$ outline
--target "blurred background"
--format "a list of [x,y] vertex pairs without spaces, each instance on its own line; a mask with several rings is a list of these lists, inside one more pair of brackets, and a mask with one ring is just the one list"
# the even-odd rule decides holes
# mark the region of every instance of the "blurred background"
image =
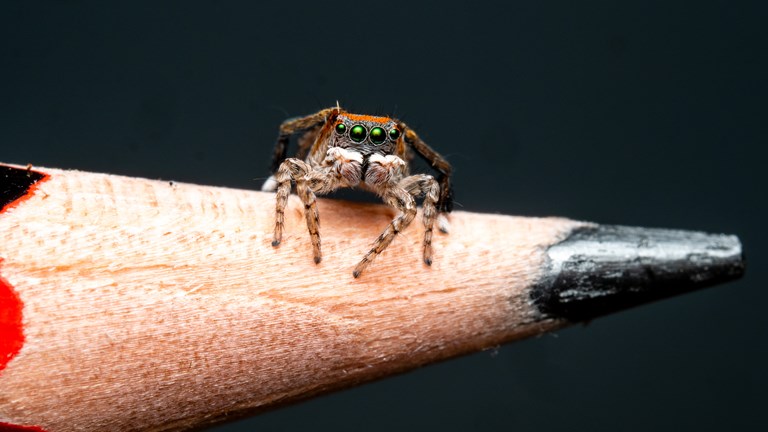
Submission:
[[638,308],[544,336],[446,362],[225,425],[215,431],[310,429],[342,431],[440,430],[445,431],[491,430],[539,431],[758,430],[768,398],[766,288],[766,193],[768,3],[757,1],[671,1],[413,2],[237,2],[8,1],[0,4],[0,161],[257,190],[266,176],[277,127],[284,118],[307,114],[337,103],[354,112],[397,115],[454,164],[457,210],[537,216],[555,215],[603,223],[691,229],[740,235],[749,259],[746,277],[740,281]]

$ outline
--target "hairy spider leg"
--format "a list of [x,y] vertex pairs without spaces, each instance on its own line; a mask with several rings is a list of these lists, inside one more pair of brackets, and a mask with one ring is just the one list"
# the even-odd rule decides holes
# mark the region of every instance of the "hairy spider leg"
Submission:
[[[339,109],[335,108],[327,108],[308,116],[290,119],[285,121],[280,125],[278,138],[273,151],[273,157],[270,171],[275,175],[282,162],[286,159],[288,144],[291,136],[298,133],[310,131],[316,133],[316,130],[325,124],[327,120],[331,115],[338,114]],[[299,145],[299,153],[296,158],[304,159],[314,140],[300,140]],[[302,152],[304,156],[299,156]]]
[[414,197],[424,195],[423,204],[423,224],[425,228],[423,243],[423,257],[424,261],[427,265],[431,265],[433,256],[432,241],[433,228],[436,212],[436,207],[439,197],[440,186],[437,182],[431,175],[420,174],[407,177],[398,184]]
[[272,245],[276,248],[281,243],[284,226],[284,212],[291,189],[291,181],[296,181],[297,192],[304,205],[304,211],[313,249],[314,263],[318,263],[322,260],[319,230],[319,213],[317,209],[315,194],[310,189],[307,183],[307,175],[313,170],[307,162],[292,158],[287,158],[280,166],[276,175],[277,188],[276,212],[274,233]]
[[399,125],[405,132],[404,137],[406,143],[423,159],[434,169],[439,172],[438,181],[440,185],[440,196],[437,205],[438,211],[442,213],[450,213],[453,208],[453,190],[450,181],[452,170],[451,166],[447,160],[424,142],[412,129],[408,128],[406,124],[401,122]]
[[319,231],[319,214],[316,201],[316,193],[325,194],[337,189],[341,183],[340,179],[331,173],[331,167],[313,167],[306,162],[293,158],[288,158],[281,165],[276,175],[277,185],[277,192],[275,225],[272,246],[276,247],[280,245],[284,228],[284,211],[290,194],[292,181],[296,183],[297,194],[304,205],[304,212],[313,250],[313,257],[316,264],[322,261],[321,242]]
[[431,175],[414,175],[405,178],[396,185],[389,187],[381,194],[385,203],[401,211],[400,215],[395,218],[376,239],[371,249],[356,266],[353,275],[356,279],[380,253],[387,248],[397,234],[408,227],[416,215],[416,206],[415,197],[425,194],[423,221],[425,228],[425,233],[423,241],[423,260],[428,265],[432,264],[432,233],[438,197],[439,186]]

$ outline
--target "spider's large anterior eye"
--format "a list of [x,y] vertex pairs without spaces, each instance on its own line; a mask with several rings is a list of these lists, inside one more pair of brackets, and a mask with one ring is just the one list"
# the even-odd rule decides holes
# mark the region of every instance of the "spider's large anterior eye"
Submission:
[[400,131],[396,128],[393,128],[388,132],[389,136],[393,141],[398,139],[400,135]]
[[351,128],[350,133],[350,137],[353,141],[358,142],[362,142],[366,137],[366,128],[361,125],[356,125]]
[[386,134],[384,130],[379,127],[375,127],[371,129],[370,134],[370,138],[371,142],[378,145],[378,144],[382,144],[386,139]]
[[342,123],[340,123],[336,125],[335,130],[337,134],[342,135],[346,132],[346,125]]

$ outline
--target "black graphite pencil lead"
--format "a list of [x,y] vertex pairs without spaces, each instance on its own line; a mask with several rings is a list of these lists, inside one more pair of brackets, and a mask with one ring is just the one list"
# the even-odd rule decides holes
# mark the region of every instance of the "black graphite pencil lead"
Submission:
[[546,268],[543,275],[531,290],[532,301],[541,312],[553,318],[563,318],[574,322],[587,320],[631,307],[733,280],[742,276],[745,269],[745,262],[740,241],[736,236],[677,230],[606,225],[577,228],[564,240],[548,248]]

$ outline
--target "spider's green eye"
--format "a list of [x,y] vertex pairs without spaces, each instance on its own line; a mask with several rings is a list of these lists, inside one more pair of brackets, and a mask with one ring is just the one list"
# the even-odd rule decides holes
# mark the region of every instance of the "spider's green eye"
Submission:
[[353,141],[357,142],[361,142],[365,139],[366,135],[366,129],[361,125],[356,125],[351,128],[350,133],[350,137]]
[[346,132],[346,126],[342,123],[340,123],[336,125],[335,129],[337,134],[342,135]]
[[378,144],[382,144],[386,139],[386,134],[384,130],[379,127],[375,127],[371,129],[370,134],[370,138],[371,142],[378,145]]
[[400,131],[398,129],[394,128],[388,132],[389,136],[393,141],[398,139],[400,135]]

